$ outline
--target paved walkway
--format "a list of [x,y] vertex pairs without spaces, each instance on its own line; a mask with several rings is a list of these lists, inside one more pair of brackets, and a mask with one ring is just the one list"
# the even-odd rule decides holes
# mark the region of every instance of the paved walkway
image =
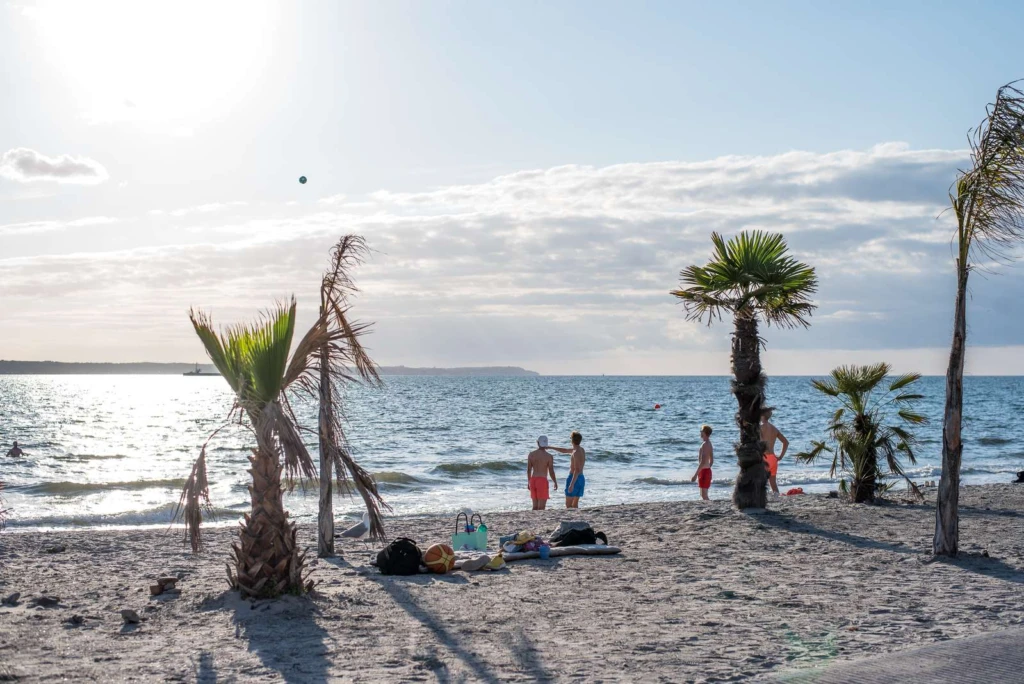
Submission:
[[794,671],[775,676],[774,681],[796,684],[810,683],[817,684],[880,684],[887,683],[910,684],[989,684],[1024,681],[1024,629],[1014,629],[943,642],[876,657],[852,661],[814,670]]

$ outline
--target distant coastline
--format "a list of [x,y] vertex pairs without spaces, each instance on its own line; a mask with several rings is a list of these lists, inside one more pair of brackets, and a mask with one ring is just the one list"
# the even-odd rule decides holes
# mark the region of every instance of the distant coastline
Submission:
[[[180,375],[195,370],[196,363],[77,363],[42,361],[24,361],[0,360],[0,375]],[[379,368],[381,375],[390,376],[406,375],[425,376],[490,376],[527,377],[540,376],[537,372],[511,366],[477,367],[431,368],[396,366],[383,366]],[[216,372],[212,364],[199,364],[199,369],[206,373]]]

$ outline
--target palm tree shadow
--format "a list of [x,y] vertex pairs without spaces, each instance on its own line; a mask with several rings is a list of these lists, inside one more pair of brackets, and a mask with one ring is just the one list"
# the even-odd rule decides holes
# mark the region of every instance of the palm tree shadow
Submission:
[[554,677],[543,665],[543,660],[536,647],[522,629],[518,628],[515,633],[512,645],[512,650],[524,671],[535,681],[553,681]]
[[208,651],[204,650],[200,652],[196,673],[196,680],[197,684],[215,684],[217,681],[217,674],[213,662],[213,655]]
[[[1008,564],[1000,559],[972,553],[968,554],[962,553],[955,559],[932,556],[930,551],[921,551],[905,545],[892,543],[832,530],[823,529],[805,521],[797,520],[786,514],[771,512],[757,517],[763,525],[798,533],[811,534],[822,538],[847,544],[858,548],[879,550],[897,553],[921,556],[927,563],[938,562],[957,567],[965,571],[993,578],[1020,584],[1024,584],[1024,570]],[[1011,512],[993,511],[982,514],[1003,515],[1008,516]]]
[[[330,640],[329,634],[317,622],[318,608],[309,596],[302,597],[287,595],[276,599],[257,601],[242,600],[237,591],[229,590],[219,596],[204,602],[203,609],[232,611],[236,638],[247,641],[249,651],[257,656],[264,666],[277,672],[285,682],[322,682],[328,679],[329,662],[326,657]],[[200,666],[202,672],[203,662],[201,657]]]
[[766,526],[772,527],[789,532],[814,535],[831,541],[835,541],[859,548],[887,551],[895,553],[918,555],[922,552],[900,543],[893,543],[833,530],[824,529],[803,520],[796,519],[787,514],[772,511],[758,516],[757,520]]

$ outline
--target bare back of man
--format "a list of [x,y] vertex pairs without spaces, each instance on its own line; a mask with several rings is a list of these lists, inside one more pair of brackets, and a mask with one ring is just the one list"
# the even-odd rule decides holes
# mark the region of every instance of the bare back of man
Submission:
[[[779,461],[785,456],[789,443],[783,434],[771,421],[774,409],[764,409],[762,413],[762,420],[760,428],[761,439],[765,444],[765,450],[764,459],[769,478],[769,483],[774,494],[778,495],[777,474]],[[776,442],[781,442],[782,450],[776,455]]]
[[[553,455],[540,446],[529,454],[527,465],[528,488],[530,492],[534,510],[544,510],[550,495],[547,480],[550,476],[557,490],[557,480],[555,475]],[[547,442],[546,437],[542,437],[538,441],[539,446],[541,439],[546,446]]]

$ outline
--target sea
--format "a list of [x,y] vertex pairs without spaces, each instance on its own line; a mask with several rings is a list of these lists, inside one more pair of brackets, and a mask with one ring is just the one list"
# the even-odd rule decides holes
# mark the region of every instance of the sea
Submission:
[[[527,454],[542,433],[556,446],[568,446],[570,430],[580,430],[587,453],[587,485],[582,507],[698,498],[698,488],[689,481],[696,466],[701,423],[712,424],[716,457],[711,498],[729,498],[737,469],[732,446],[739,436],[733,420],[736,408],[727,377],[497,377],[389,376],[383,389],[349,387],[344,406],[347,436],[356,460],[373,473],[394,515],[454,514],[465,507],[480,512],[530,509],[525,468]],[[212,433],[227,423],[233,398],[224,380],[216,376],[7,376],[0,376],[0,474],[11,530],[168,525],[191,465]],[[965,381],[963,477],[966,483],[1009,482],[1024,464],[1023,377],[968,377]],[[248,509],[248,454],[254,439],[241,425],[227,425],[208,444],[208,469],[216,524],[234,523]],[[809,448],[812,439],[821,439],[835,405],[812,389],[810,377],[778,377],[768,380],[767,399],[776,409],[774,422],[790,440],[792,453]],[[905,468],[916,482],[939,479],[944,377],[925,377],[919,384],[925,397],[919,408],[931,421],[919,429],[918,463]],[[788,456],[780,463],[778,482],[783,491],[797,486],[810,493],[835,489],[838,479],[829,475],[829,462],[798,464]],[[298,483],[286,496],[286,506],[298,522],[315,521],[318,502],[317,486]],[[337,496],[334,505],[339,522],[360,516],[360,499]],[[299,402],[300,421],[315,428],[314,406]],[[568,469],[568,456],[559,454],[554,458],[561,486]],[[2,457],[16,439],[26,453],[19,459]],[[551,505],[562,505],[561,494],[554,492]],[[316,453],[315,434],[308,443]]]

